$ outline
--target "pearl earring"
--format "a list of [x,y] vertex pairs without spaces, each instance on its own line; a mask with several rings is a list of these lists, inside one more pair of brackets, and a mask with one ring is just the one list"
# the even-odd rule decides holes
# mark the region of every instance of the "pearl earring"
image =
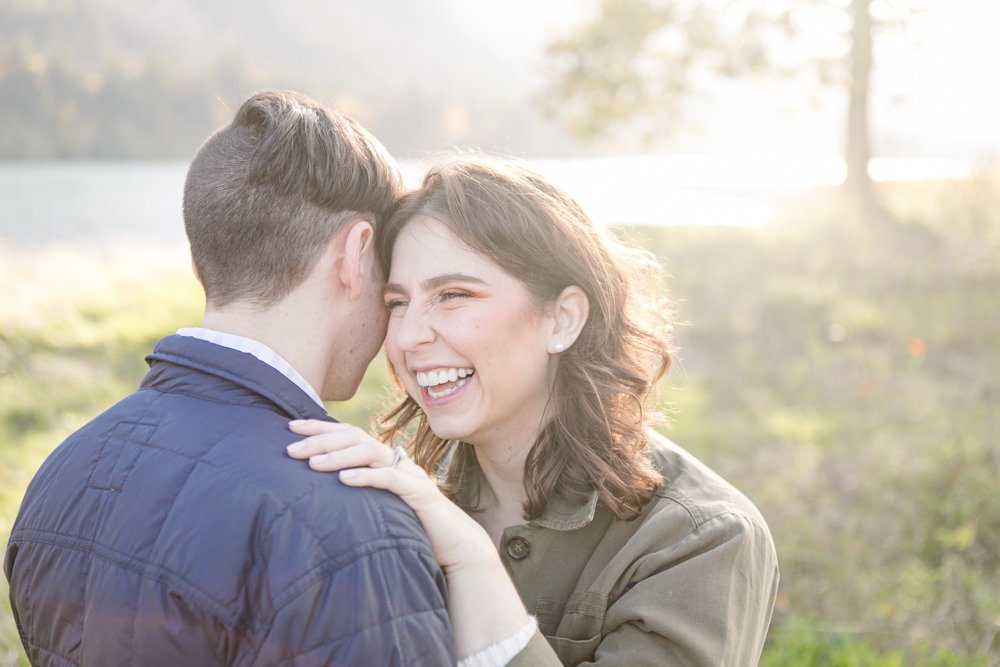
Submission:
[[555,353],[560,353],[564,351],[565,349],[565,345],[561,342],[556,342],[553,347]]

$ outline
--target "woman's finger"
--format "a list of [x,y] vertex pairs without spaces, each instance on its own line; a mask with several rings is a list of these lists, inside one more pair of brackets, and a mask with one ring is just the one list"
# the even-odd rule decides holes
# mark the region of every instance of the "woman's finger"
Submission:
[[372,438],[372,436],[358,428],[348,425],[348,427],[309,436],[299,441],[289,444],[286,449],[291,458],[306,459],[318,454],[328,453],[355,446],[362,443],[369,442],[374,443],[381,447],[386,447],[382,443]]
[[323,472],[335,471],[350,468],[356,468],[364,466],[383,467],[390,466],[394,459],[394,451],[384,444],[373,440],[369,440],[338,450],[327,450],[309,457],[309,465],[312,469]]
[[303,420],[294,420],[289,422],[289,429],[293,432],[305,436],[317,435],[321,433],[334,432],[358,428],[351,424],[338,422],[333,422],[315,419],[307,419]]
[[362,467],[342,469],[339,474],[340,480],[346,485],[358,487],[369,487],[387,490],[399,496],[419,514],[426,509],[429,502],[436,500],[433,496],[439,493],[436,487],[419,466],[406,461],[394,467]]

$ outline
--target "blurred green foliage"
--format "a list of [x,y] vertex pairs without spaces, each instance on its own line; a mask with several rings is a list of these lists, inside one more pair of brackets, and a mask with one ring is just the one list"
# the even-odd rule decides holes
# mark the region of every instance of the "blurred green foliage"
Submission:
[[917,643],[911,648],[884,648],[884,641],[873,640],[862,633],[831,631],[823,628],[823,624],[810,616],[792,618],[773,628],[770,638],[770,647],[760,662],[761,667],[821,666],[828,667],[910,667],[916,665],[923,667],[986,667],[987,663],[985,657],[972,657],[947,649],[935,648],[927,641]]
[[[783,578],[763,665],[985,665],[1000,622],[1000,504],[995,501],[1000,469],[1000,315],[997,311],[1000,277],[1000,172],[966,182],[886,184],[880,193],[898,218],[895,223],[873,226],[856,219],[831,191],[814,190],[780,206],[773,221],[762,228],[635,228],[622,231],[663,258],[678,311],[679,360],[663,385],[663,399],[672,419],[665,432],[732,481],[759,505],[775,534]],[[55,249],[34,252],[0,251],[0,279],[6,287],[0,312],[0,537],[5,539],[27,482],[49,451],[74,429],[133,389],[145,371],[144,356],[161,335],[200,321],[202,298],[182,251]],[[387,376],[382,359],[374,362],[355,400],[330,407],[333,415],[362,425],[386,394]],[[23,658],[7,605],[5,584],[0,584],[4,618],[0,625],[0,665],[13,665]]]

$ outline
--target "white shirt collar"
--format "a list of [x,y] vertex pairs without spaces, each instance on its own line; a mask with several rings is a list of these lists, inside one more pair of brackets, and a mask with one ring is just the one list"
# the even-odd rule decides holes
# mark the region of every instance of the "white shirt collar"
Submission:
[[301,374],[289,363],[269,347],[258,341],[241,336],[201,327],[179,328],[177,335],[195,338],[209,342],[238,351],[250,354],[259,360],[275,369],[300,388],[318,404],[325,411],[324,403],[317,392]]

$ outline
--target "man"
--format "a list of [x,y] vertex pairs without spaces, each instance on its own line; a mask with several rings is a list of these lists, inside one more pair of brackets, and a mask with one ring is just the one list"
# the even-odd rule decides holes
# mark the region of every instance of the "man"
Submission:
[[415,515],[391,493],[345,487],[285,455],[290,419],[327,418],[322,401],[351,397],[384,338],[387,315],[381,300],[382,277],[373,250],[374,227],[403,189],[399,172],[377,141],[357,124],[296,93],[260,93],[243,104],[232,123],[208,138],[190,165],[184,192],[184,217],[196,273],[206,292],[205,328],[185,329],[160,341],[147,359],[151,367],[139,390],[79,430],[51,455],[30,485],[11,534],[5,562],[13,610],[26,652],[33,665],[143,666],[278,665],[454,665],[453,640],[445,606],[444,580]]

